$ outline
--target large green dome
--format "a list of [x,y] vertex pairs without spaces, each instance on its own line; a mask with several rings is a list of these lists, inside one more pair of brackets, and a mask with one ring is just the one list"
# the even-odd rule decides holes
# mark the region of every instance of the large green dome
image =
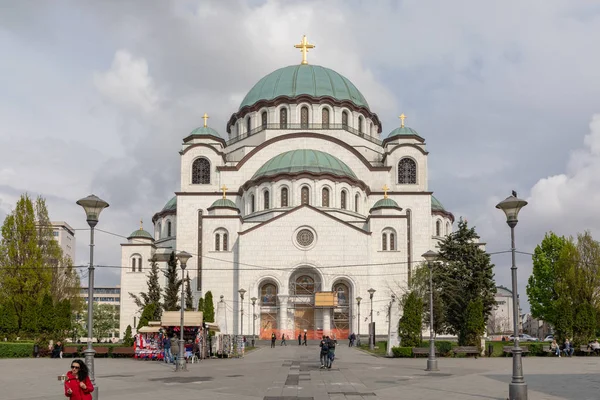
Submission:
[[347,177],[357,179],[355,174],[344,162],[329,154],[318,150],[302,149],[285,152],[274,157],[257,170],[252,179],[268,176],[273,176],[282,173],[289,173],[310,172],[318,174],[328,173],[336,176]]
[[370,108],[364,97],[352,82],[335,71],[321,66],[300,64],[281,68],[260,79],[248,93],[240,105],[240,109],[252,105],[261,100],[272,100],[279,97],[294,97],[302,95],[308,95],[316,98],[325,97],[331,97],[338,100],[347,100],[360,107]]
[[148,232],[140,228],[140,229],[137,230],[133,232],[129,235],[128,239],[136,239],[134,238],[141,239],[149,239],[154,240],[153,236]]

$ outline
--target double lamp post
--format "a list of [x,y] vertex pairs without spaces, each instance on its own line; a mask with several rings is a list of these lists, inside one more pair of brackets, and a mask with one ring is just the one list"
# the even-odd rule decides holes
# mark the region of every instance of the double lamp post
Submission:
[[186,267],[187,261],[193,256],[185,251],[180,251],[176,256],[179,261],[182,270],[181,289],[180,312],[180,328],[179,349],[179,353],[177,357],[177,361],[175,371],[179,372],[187,370],[185,355],[184,330],[185,295],[184,288],[185,279],[184,272]]

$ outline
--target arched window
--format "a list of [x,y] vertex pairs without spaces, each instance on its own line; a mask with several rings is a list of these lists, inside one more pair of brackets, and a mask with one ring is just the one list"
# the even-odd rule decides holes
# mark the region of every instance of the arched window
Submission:
[[260,297],[261,305],[275,305],[277,301],[277,286],[272,283],[267,283],[262,285],[260,291]]
[[193,162],[192,167],[192,184],[210,184],[210,162],[205,158],[198,158]]
[[441,235],[441,221],[437,220],[436,223],[435,236],[440,237]]
[[451,224],[448,222],[447,221],[446,228],[446,235],[449,235],[451,232]]
[[270,208],[270,200],[269,191],[267,190],[265,190],[263,194],[264,200],[264,209],[266,210]]
[[255,212],[255,197],[253,193],[250,198],[250,212],[253,213]]
[[382,249],[383,251],[387,251],[387,235],[388,234],[384,233],[382,235]]
[[285,187],[281,189],[281,207],[288,207],[288,189]]
[[221,245],[220,247],[220,242],[221,236],[218,232],[216,235],[215,233],[215,251],[220,251]]
[[263,129],[266,129],[267,127],[267,113],[266,111],[261,114],[261,125]]
[[360,198],[359,194],[356,194],[355,197],[354,211],[357,213],[359,212],[359,204]]
[[299,295],[310,295],[314,294],[315,290],[315,285],[314,280],[311,276],[303,275],[296,279],[295,283],[294,294]]
[[223,233],[223,247],[222,245],[223,251],[228,251],[228,235],[227,233]]
[[301,204],[310,204],[309,197],[309,188],[305,186],[301,188]]
[[389,241],[390,241],[389,245],[390,251],[395,251],[396,247],[395,239],[395,235],[394,233],[390,233],[389,236]]
[[398,164],[398,184],[417,184],[417,167],[416,163],[413,159],[409,158],[402,158]]
[[172,235],[172,226],[171,221],[168,221],[167,224],[167,237],[171,237]]
[[307,129],[309,125],[309,111],[307,107],[302,107],[301,110],[301,128],[303,129]]
[[287,129],[287,109],[285,108],[281,108],[280,111],[280,129]]
[[131,272],[141,272],[142,270],[142,260],[141,255],[137,254],[135,254],[131,256]]
[[330,117],[330,113],[328,108],[324,107],[323,106],[322,113],[322,128],[325,129],[329,129]]
[[158,239],[161,239],[162,237],[162,225],[159,221],[158,225],[158,229],[157,233]]
[[330,193],[328,188],[323,188],[322,191],[322,206],[325,207],[329,207],[330,205]]
[[362,136],[363,136],[363,118],[360,116],[359,115],[358,122],[358,127],[359,135]]
[[393,229],[389,228],[387,228],[383,231],[382,236],[382,251],[395,251],[397,248],[396,237],[397,239],[396,233]]
[[343,111],[342,114],[342,128],[345,129],[348,127],[348,122],[349,116],[348,118],[348,113],[347,111]]
[[138,263],[138,272],[142,272],[142,260],[141,256],[137,258],[138,262],[137,265]]
[[349,298],[349,290],[347,285],[343,283],[338,283],[334,285],[334,293],[336,293],[339,306],[343,306],[348,304]]
[[374,126],[372,122],[370,124],[370,129],[369,131],[371,136],[375,136]]
[[250,135],[251,129],[252,131],[251,126],[251,119],[249,116],[246,121],[246,129],[247,135]]
[[346,209],[347,207],[347,194],[345,190],[344,189],[341,193],[340,202],[341,209]]
[[137,258],[133,257],[131,259],[131,272],[135,272],[136,270],[136,259]]

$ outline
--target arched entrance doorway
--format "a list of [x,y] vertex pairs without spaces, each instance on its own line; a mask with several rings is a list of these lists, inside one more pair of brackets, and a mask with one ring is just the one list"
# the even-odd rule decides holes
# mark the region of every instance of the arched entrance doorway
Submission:
[[259,286],[260,299],[259,300],[260,311],[259,316],[260,320],[259,337],[262,339],[270,339],[272,333],[278,334],[278,322],[279,318],[278,299],[278,287],[274,282],[267,280]]
[[337,299],[337,303],[333,310],[332,314],[331,334],[340,339],[349,337],[351,330],[351,321],[352,317],[351,313],[352,307],[351,308],[353,298],[351,292],[351,286],[349,282],[343,279],[335,281],[332,288]]
[[295,271],[290,278],[289,283],[289,291],[288,308],[293,318],[293,333],[295,337],[306,332],[308,339],[315,339],[320,338],[323,333],[323,319],[321,310],[315,309],[315,294],[321,291],[322,286],[321,277],[315,269],[310,267],[303,267]]

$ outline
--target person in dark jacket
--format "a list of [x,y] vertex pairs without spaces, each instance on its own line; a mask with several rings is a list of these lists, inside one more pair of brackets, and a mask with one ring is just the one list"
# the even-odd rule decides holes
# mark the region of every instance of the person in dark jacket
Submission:
[[301,333],[299,333],[298,338],[298,345],[300,346],[302,345],[301,340],[302,342],[302,337]]
[[91,393],[95,390],[90,379],[87,367],[83,361],[79,359],[76,359],[71,362],[71,371],[67,372],[64,386],[65,396],[73,400],[91,400],[92,396]]
[[305,330],[303,338],[303,345],[306,346],[307,346],[307,334]]
[[276,336],[274,332],[273,332],[271,336],[271,348],[274,348],[275,346],[276,340]]

